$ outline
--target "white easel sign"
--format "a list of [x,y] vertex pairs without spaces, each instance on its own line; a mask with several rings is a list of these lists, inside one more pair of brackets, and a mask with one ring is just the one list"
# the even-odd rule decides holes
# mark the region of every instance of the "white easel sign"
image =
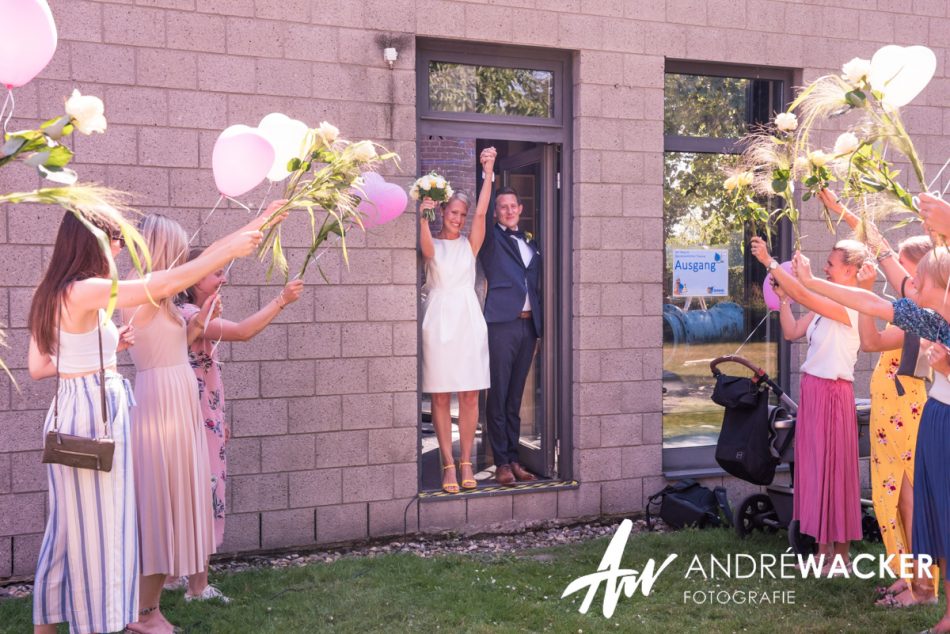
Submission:
[[672,296],[677,297],[728,297],[728,251],[724,249],[673,249],[672,281]]

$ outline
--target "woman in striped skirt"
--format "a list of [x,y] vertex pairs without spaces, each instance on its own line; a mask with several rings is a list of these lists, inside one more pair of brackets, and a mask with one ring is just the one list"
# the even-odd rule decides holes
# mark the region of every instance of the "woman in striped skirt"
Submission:
[[[99,380],[100,368],[104,369],[109,430],[116,446],[112,469],[108,472],[48,464],[50,512],[36,570],[34,593],[34,621],[36,633],[54,633],[58,622],[68,622],[73,634],[113,632],[139,619],[141,632],[167,632],[172,628],[154,606],[140,607],[138,593],[138,542],[129,430],[131,396],[127,381],[116,371],[116,354],[120,336],[113,323],[103,318],[111,296],[110,264],[95,235],[71,212],[66,212],[60,225],[50,263],[33,297],[30,313],[29,371],[34,380],[58,375],[58,393],[44,424],[44,433],[54,428],[54,420],[62,433],[94,437],[103,436]],[[134,306],[176,294],[234,258],[248,255],[262,239],[261,232],[244,230],[229,236],[207,249],[204,256],[173,270],[157,272],[143,279],[119,282],[118,306]],[[92,222],[110,238],[113,258],[124,244],[117,210],[99,209]],[[131,332],[124,339],[131,344]]]

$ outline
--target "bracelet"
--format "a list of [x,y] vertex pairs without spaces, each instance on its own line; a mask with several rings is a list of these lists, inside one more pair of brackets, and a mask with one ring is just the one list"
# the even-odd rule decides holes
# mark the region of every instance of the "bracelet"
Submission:
[[886,259],[896,256],[895,255],[894,251],[888,248],[883,250],[877,255],[876,259],[879,263]]
[[280,296],[274,300],[277,305],[279,310],[283,310],[285,308],[286,304],[287,303],[282,304],[280,300]]

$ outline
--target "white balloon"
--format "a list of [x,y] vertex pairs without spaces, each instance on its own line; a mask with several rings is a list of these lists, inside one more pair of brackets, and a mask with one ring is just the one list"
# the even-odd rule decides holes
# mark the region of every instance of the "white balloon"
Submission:
[[286,168],[289,161],[294,158],[300,158],[305,149],[304,144],[308,131],[308,126],[301,121],[293,119],[282,113],[270,113],[261,120],[257,129],[270,140],[275,150],[275,156],[273,164],[267,175],[267,179],[273,182],[282,181],[291,174]]
[[872,58],[868,80],[873,89],[883,94],[882,102],[891,107],[898,108],[909,103],[928,85],[936,70],[936,57],[932,50],[924,46],[903,47],[895,45],[887,45],[878,50]]

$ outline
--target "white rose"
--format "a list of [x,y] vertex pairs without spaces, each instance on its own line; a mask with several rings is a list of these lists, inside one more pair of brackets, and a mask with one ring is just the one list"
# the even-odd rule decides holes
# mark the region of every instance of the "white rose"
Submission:
[[331,146],[337,139],[339,135],[339,129],[324,120],[316,130],[317,138],[321,140],[327,147]]
[[104,103],[96,96],[83,96],[78,90],[74,89],[73,93],[67,100],[65,106],[65,112],[72,120],[77,130],[84,134],[89,135],[95,132],[103,133],[106,129],[107,124],[104,114]]
[[832,156],[825,153],[819,149],[808,153],[808,161],[816,167],[824,167],[832,158]]
[[783,112],[775,116],[775,125],[780,131],[789,132],[796,130],[798,123],[796,115],[792,113]]
[[410,190],[409,195],[410,193],[410,198],[415,201],[418,201],[420,196],[419,189],[418,185],[414,185]]
[[750,171],[746,171],[738,174],[738,185],[741,187],[746,187],[752,185],[754,178],[754,174]]
[[432,180],[432,176],[426,175],[417,180],[418,184],[420,190],[430,190],[433,185]]
[[851,60],[842,66],[842,70],[843,76],[846,81],[854,86],[860,86],[864,83],[871,69],[871,61],[866,59],[856,57]]
[[738,175],[733,175],[726,179],[723,185],[726,191],[733,191],[737,188],[738,184]]
[[364,140],[357,143],[352,146],[353,157],[360,162],[367,162],[371,161],[377,157],[377,154],[372,142]]
[[446,199],[450,199],[453,195],[454,194],[454,190],[446,183],[445,187],[444,187]]
[[795,160],[794,166],[796,170],[801,171],[805,171],[810,169],[811,165],[808,157],[802,156],[798,156]]
[[444,178],[440,177],[442,176],[437,176],[434,180],[434,186],[439,189],[443,189],[445,188],[447,184]]
[[852,154],[860,145],[859,139],[852,132],[845,132],[838,137],[834,145],[833,153],[837,156],[848,155]]

